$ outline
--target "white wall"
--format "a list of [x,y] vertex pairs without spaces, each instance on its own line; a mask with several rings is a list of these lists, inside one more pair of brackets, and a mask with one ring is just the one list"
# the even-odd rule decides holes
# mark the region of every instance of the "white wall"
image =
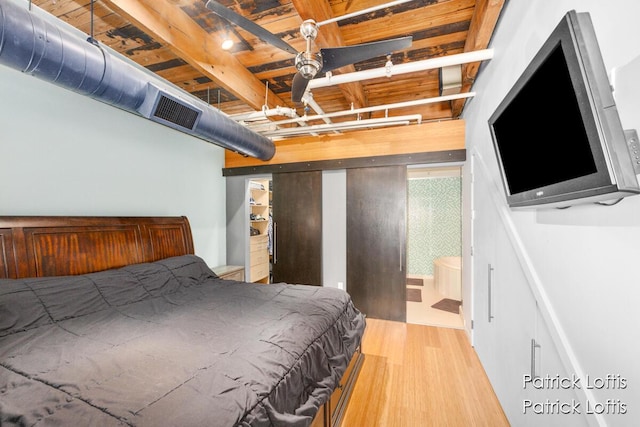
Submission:
[[[633,196],[612,207],[590,205],[561,210],[507,212],[530,260],[530,268],[538,277],[537,284],[548,298],[547,313],[557,316],[551,326],[566,334],[566,349],[573,354],[576,368],[591,376],[619,375],[628,380],[626,390],[595,390],[596,397],[604,401],[610,396],[620,397],[628,406],[627,415],[606,415],[598,422],[610,425],[640,425],[640,347],[638,329],[640,322],[640,278],[637,267],[640,263],[640,196]],[[491,142],[487,120],[564,14],[572,9],[582,12],[590,12],[608,71],[628,63],[640,54],[640,38],[637,32],[637,23],[640,16],[640,2],[629,0],[549,0],[545,1],[509,1],[505,7],[491,46],[495,51],[493,59],[483,67],[473,89],[478,94],[467,105],[464,115],[467,126],[467,147],[469,155],[476,153],[484,162],[496,189],[502,193],[499,173]],[[470,201],[470,185],[467,181],[465,201]],[[466,215],[465,230],[470,229],[470,215]],[[473,198],[489,196],[474,193]]]
[[341,288],[348,291],[347,286],[347,272],[346,213],[347,207],[346,170],[328,170],[322,172],[322,190],[323,194],[322,205],[322,232],[323,236],[322,247],[322,276],[323,286]]
[[99,102],[63,89],[0,65],[0,215],[59,215],[152,216],[187,215],[191,224],[196,254],[200,255],[212,266],[226,263],[225,230],[225,188],[221,170],[224,160],[224,149]]

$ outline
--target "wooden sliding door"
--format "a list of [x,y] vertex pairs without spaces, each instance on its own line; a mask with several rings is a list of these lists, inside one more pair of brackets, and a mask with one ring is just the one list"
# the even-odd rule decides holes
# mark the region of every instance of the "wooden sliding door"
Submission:
[[274,237],[273,260],[273,282],[283,282],[298,284],[322,285],[322,171],[312,171],[310,172],[278,173],[272,174],[273,188],[273,227]]
[[401,166],[382,167],[351,169],[347,170],[347,289],[357,307],[369,317],[406,322],[406,213],[407,199],[406,166]]

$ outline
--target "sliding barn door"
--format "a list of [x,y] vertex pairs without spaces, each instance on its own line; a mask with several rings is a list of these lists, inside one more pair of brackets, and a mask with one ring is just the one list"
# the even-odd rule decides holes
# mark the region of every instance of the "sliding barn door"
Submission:
[[406,322],[406,242],[406,212],[407,198],[406,167],[402,166],[351,169],[347,170],[347,289],[357,307],[369,317]]
[[322,286],[322,171],[310,171],[312,172],[278,173],[272,175],[273,187],[272,195],[274,244],[273,251],[273,282],[281,282]]

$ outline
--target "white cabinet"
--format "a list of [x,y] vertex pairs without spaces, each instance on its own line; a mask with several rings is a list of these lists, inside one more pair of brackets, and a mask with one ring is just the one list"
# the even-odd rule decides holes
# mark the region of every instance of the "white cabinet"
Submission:
[[474,322],[474,346],[510,423],[515,426],[558,426],[587,425],[583,412],[577,414],[572,408],[581,401],[576,390],[570,387],[554,386],[553,378],[573,378],[573,373],[565,372],[552,339],[541,315],[518,256],[517,249],[513,247],[509,228],[490,194],[493,189],[476,176],[473,183],[475,194],[485,196],[474,198],[473,232]]
[[[536,331],[530,347],[532,364],[529,376],[534,375],[533,379],[527,386],[528,391],[526,404],[527,420],[533,420],[526,425],[539,425],[542,418],[545,426],[570,427],[576,427],[588,425],[586,415],[589,410],[587,403],[576,387],[584,388],[585,384],[578,380],[574,373],[566,371],[562,363],[558,352],[540,310],[536,308]],[[538,423],[531,422],[537,419]]]
[[[474,209],[474,247],[473,251],[474,281],[474,345],[497,395],[510,422],[514,425],[522,425],[522,405],[527,392],[522,385],[523,375],[527,373],[530,367],[530,343],[535,331],[535,303],[511,246],[508,236],[502,224],[498,213],[490,197],[476,198]],[[483,185],[476,179],[473,185]],[[480,193],[488,194],[485,190]]]

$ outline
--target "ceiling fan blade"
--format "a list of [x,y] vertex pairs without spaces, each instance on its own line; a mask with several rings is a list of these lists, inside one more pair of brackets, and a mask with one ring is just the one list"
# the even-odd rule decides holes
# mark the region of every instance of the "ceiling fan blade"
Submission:
[[295,55],[298,53],[295,49],[278,37],[241,15],[213,0],[209,0],[205,3],[207,8],[217,15],[251,33],[263,41],[276,47]]
[[330,71],[351,64],[391,53],[391,52],[407,48],[411,46],[412,40],[411,36],[382,41],[342,47],[321,49],[320,52],[322,56],[323,65],[322,70],[324,72]]
[[292,83],[292,88],[291,92],[292,96],[292,102],[297,103],[302,103],[302,98],[305,92],[309,82],[306,78],[305,79],[299,71],[294,76]]

